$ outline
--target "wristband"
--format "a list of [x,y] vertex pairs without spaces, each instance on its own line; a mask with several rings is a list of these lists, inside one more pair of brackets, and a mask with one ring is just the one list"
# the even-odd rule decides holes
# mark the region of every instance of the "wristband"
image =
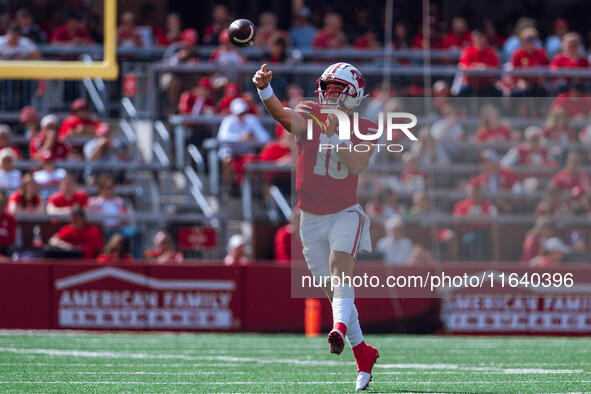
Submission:
[[257,89],[260,98],[264,101],[270,98],[273,94],[273,89],[272,89],[270,84],[268,83],[262,90],[258,88]]
[[342,143],[346,144],[348,146],[352,146],[352,142],[348,140],[341,140],[338,135],[337,133],[334,133],[329,139],[330,144],[334,147],[336,147],[340,145]]

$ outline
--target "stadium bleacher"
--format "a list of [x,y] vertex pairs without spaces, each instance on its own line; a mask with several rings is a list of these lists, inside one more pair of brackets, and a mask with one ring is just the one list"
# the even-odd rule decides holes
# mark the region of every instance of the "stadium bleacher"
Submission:
[[[70,160],[59,163],[59,167],[76,172],[82,181],[88,171],[119,171],[124,173],[125,184],[117,186],[116,193],[126,198],[135,209],[135,221],[162,212],[168,212],[160,222],[167,227],[179,213],[196,212],[204,214],[198,221],[215,227],[223,236],[214,252],[207,252],[208,257],[224,257],[226,238],[247,224],[256,232],[256,227],[265,225],[278,226],[290,218],[288,207],[293,200],[292,192],[283,184],[268,194],[270,174],[289,173],[291,168],[283,164],[250,162],[244,166],[245,179],[238,194],[222,185],[216,133],[225,115],[214,111],[180,114],[168,105],[168,83],[172,77],[186,82],[181,91],[190,91],[200,79],[207,78],[213,104],[221,95],[222,88],[230,82],[238,83],[248,102],[252,101],[251,76],[269,56],[268,48],[260,44],[240,51],[243,63],[223,65],[211,60],[218,47],[205,42],[194,48],[198,62],[187,64],[171,63],[168,58],[172,52],[164,45],[121,45],[117,54],[122,72],[120,78],[113,82],[97,79],[79,82],[45,81],[43,91],[30,99],[40,114],[55,113],[62,120],[70,103],[77,97],[89,97],[96,117],[111,124],[116,134],[135,155],[129,163],[105,164]],[[427,51],[410,43],[407,47],[359,49],[354,37],[349,37],[355,45],[338,48],[287,47],[283,61],[270,64],[277,78],[277,95],[281,98],[284,92],[278,89],[292,83],[302,88],[305,97],[313,97],[314,82],[328,62],[351,61],[362,71],[370,90],[385,82],[405,109],[416,113],[419,121],[417,127],[429,127],[441,117],[429,94],[434,81],[443,80],[451,85],[461,77],[494,77],[499,87],[521,77],[538,78],[547,88],[549,96],[536,98],[510,97],[508,86],[504,90],[506,96],[499,99],[448,97],[463,112],[460,121],[465,133],[462,141],[437,143],[450,153],[451,162],[444,164],[420,165],[427,182],[420,187],[443,216],[451,215],[454,204],[465,197],[464,186],[482,172],[480,152],[491,148],[501,155],[523,141],[523,130],[529,126],[543,126],[555,96],[561,93],[555,82],[560,79],[587,81],[588,71],[583,69],[548,67],[525,68],[499,67],[482,70],[458,69],[464,48],[433,46]],[[502,208],[503,219],[495,219],[496,231],[504,235],[505,224],[515,220],[531,227],[535,218],[534,213],[554,175],[563,168],[566,152],[575,150],[584,154],[583,172],[589,173],[587,154],[589,145],[578,141],[545,142],[557,164],[552,167],[518,165],[511,168],[520,182],[532,177],[537,183],[521,189],[484,191],[484,197]],[[399,155],[377,154],[365,176],[374,180],[374,186],[392,188],[401,207],[410,209],[415,189],[406,187],[400,180],[405,170]],[[474,136],[480,124],[479,109],[492,101],[501,111],[501,117],[512,129],[515,137],[508,141],[475,142]],[[60,46],[41,42],[36,46],[45,59],[66,59],[100,60],[103,55],[101,44]],[[21,101],[35,81],[19,84],[1,85],[0,90],[14,92],[0,103],[3,108],[0,120],[18,129]],[[13,133],[11,142],[25,154],[14,166],[25,174],[39,165],[27,159],[28,137]],[[522,245],[514,245],[495,253],[495,258],[515,260]],[[271,136],[275,136],[275,124],[253,100],[261,121]],[[527,100],[543,113],[536,116],[515,112]],[[571,126],[577,133],[588,125],[588,116],[571,118]],[[377,190],[366,188],[359,191],[360,202],[364,204],[376,197]],[[71,137],[69,141],[78,151],[92,137]],[[509,65],[512,57],[497,46],[495,50],[501,64]],[[416,242],[427,243],[438,240],[427,236],[416,236]],[[271,256],[267,250],[253,250],[253,256]],[[145,234],[142,248],[148,248],[152,234]],[[414,219],[400,211],[409,226]],[[411,148],[411,142],[401,142],[406,151]],[[88,194],[95,194],[93,187],[85,189]]]

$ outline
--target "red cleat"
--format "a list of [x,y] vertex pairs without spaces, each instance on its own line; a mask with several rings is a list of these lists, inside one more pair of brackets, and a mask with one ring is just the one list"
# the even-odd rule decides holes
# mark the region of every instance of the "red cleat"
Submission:
[[362,342],[362,343],[356,346],[352,349],[355,357],[358,368],[356,386],[356,390],[365,390],[368,386],[372,378],[371,370],[379,357],[379,353],[376,348],[373,347]]
[[336,323],[333,328],[333,329],[328,335],[328,340],[330,352],[335,354],[340,355],[344,349],[345,345],[346,327],[343,323]]

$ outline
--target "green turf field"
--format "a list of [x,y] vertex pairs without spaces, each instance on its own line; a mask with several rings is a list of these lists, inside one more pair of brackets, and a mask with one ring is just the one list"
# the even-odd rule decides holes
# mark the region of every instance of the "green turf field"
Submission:
[[[124,334],[52,332],[33,333],[0,331],[0,392],[95,392],[99,391],[170,392],[353,392],[356,368],[349,348],[340,357],[329,354],[325,338],[306,338],[300,335],[152,334]],[[373,335],[365,339],[380,350],[381,356],[374,370],[374,379],[367,391],[378,392],[529,393],[591,391],[591,338],[453,337],[433,336]]]

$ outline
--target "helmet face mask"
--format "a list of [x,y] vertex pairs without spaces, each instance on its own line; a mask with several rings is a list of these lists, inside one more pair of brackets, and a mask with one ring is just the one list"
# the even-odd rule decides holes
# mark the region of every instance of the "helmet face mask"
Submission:
[[[358,106],[364,97],[365,84],[361,73],[353,66],[347,63],[337,63],[328,67],[323,73],[316,83],[316,93],[319,104],[330,106],[337,106],[341,105],[348,109],[352,109]],[[339,94],[336,98],[336,92],[326,89],[331,82],[339,84],[343,86],[343,90]]]
[[[320,81],[320,89],[317,94],[321,94],[325,105],[334,106],[338,106],[342,101],[343,95],[346,95],[347,86],[339,82],[331,81]],[[340,89],[335,89],[334,84],[340,87]],[[333,86],[329,88],[329,85],[334,85]]]

